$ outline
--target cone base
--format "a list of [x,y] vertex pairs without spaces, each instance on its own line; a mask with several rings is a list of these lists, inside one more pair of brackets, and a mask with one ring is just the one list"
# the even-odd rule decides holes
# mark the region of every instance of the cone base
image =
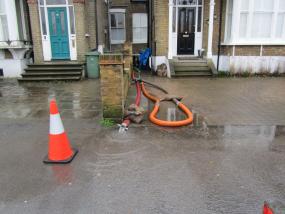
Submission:
[[48,155],[44,158],[43,163],[48,164],[67,164],[71,162],[77,154],[78,153],[78,149],[72,148],[73,153],[71,157],[69,158],[68,159],[55,161],[56,160],[50,160],[48,157]]

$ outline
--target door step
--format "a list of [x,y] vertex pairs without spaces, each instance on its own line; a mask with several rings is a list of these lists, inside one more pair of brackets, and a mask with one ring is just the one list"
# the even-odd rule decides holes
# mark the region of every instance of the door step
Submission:
[[213,74],[209,71],[207,72],[181,72],[175,73],[175,76],[173,77],[211,77],[212,75]]
[[192,59],[188,60],[187,61],[186,57],[182,57],[183,59],[184,60],[179,60],[179,57],[175,59],[171,61],[170,60],[171,68],[171,76],[174,77],[209,77],[213,75],[213,73],[207,62],[207,60],[196,57],[188,57]]
[[18,81],[22,82],[25,81],[69,81],[76,80],[78,81],[82,78],[78,77],[65,77],[62,76],[58,77],[27,77],[18,79]]
[[17,79],[22,82],[25,81],[53,81],[55,80],[60,81],[75,80],[79,80],[82,78],[84,71],[84,65],[82,64],[77,64],[73,63],[73,64],[68,63],[66,64],[34,64],[30,65],[26,68],[24,73],[22,74],[22,78]]

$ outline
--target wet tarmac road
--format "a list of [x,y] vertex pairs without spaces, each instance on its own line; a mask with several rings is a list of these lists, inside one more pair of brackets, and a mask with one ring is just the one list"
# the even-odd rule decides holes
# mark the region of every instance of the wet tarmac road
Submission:
[[[73,99],[68,99],[69,93],[82,94],[86,87],[93,90],[99,86],[92,81],[88,82],[44,85],[46,92],[35,95],[39,103],[25,101],[30,97],[25,93],[30,93],[30,89],[23,89],[24,93],[3,91],[4,84],[0,86],[2,94],[1,105],[9,106],[12,113],[7,116],[2,115],[9,110],[1,108],[0,121],[0,213],[105,213],[116,214],[127,213],[144,214],[148,213],[179,214],[189,213],[206,214],[232,213],[237,214],[252,214],[261,213],[263,202],[267,200],[276,202],[280,205],[284,205],[285,199],[285,127],[281,125],[269,125],[265,124],[253,125],[209,125],[208,121],[202,116],[196,120],[194,127],[187,127],[175,129],[160,128],[147,123],[142,126],[133,126],[126,134],[119,134],[117,128],[105,128],[100,125],[100,111],[96,116],[85,118],[80,114],[74,114],[73,104],[69,114],[64,117],[64,124],[72,144],[81,150],[71,165],[61,166],[44,165],[42,161],[47,151],[48,116],[44,113],[37,117],[33,112],[14,114],[21,104],[27,107],[31,104],[35,110],[45,108],[51,95],[55,90],[60,103],[67,99],[69,108]],[[98,92],[92,92],[94,97],[84,91],[84,98],[75,98],[80,101],[80,105],[89,105],[96,101],[99,107]],[[32,86],[32,90],[35,94],[38,87]],[[84,111],[88,112],[92,111],[87,106]],[[168,108],[161,111],[168,112]],[[61,106],[64,112],[66,107]],[[282,123],[282,114],[279,122]]]

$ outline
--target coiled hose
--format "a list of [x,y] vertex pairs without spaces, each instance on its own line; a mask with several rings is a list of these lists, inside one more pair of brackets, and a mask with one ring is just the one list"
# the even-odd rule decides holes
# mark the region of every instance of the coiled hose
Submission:
[[192,123],[193,121],[193,115],[191,111],[181,102],[174,98],[172,100],[178,107],[179,108],[185,113],[187,117],[185,120],[177,121],[167,121],[159,119],[156,117],[158,112],[159,112],[160,104],[162,100],[152,95],[146,90],[144,82],[142,80],[141,85],[141,87],[144,95],[149,99],[155,103],[154,107],[152,111],[149,116],[150,121],[155,124],[159,126],[170,127],[179,127],[188,125]]
[[[135,104],[138,106],[140,105],[141,95],[141,90],[145,96],[146,97],[155,103],[154,107],[149,116],[150,121],[155,124],[159,126],[168,127],[179,127],[188,125],[192,123],[193,121],[193,115],[191,111],[181,102],[178,99],[174,98],[171,99],[185,114],[187,118],[183,120],[179,121],[167,121],[159,119],[156,117],[158,112],[159,112],[160,104],[162,101],[167,101],[150,94],[145,88],[145,84],[147,84],[157,89],[162,91],[165,95],[169,93],[164,89],[152,83],[146,81],[141,78],[139,69],[134,67],[134,69],[139,75],[138,79],[135,77],[134,70],[132,73],[132,80],[135,81],[137,93]],[[130,124],[130,120],[127,116],[127,119],[126,117],[121,125],[123,129],[127,130],[127,129]]]

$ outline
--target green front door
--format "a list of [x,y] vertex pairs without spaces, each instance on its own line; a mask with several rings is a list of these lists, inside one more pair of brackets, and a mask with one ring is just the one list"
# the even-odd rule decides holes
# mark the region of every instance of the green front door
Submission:
[[62,7],[57,7],[53,8],[48,8],[48,18],[49,24],[50,38],[52,55],[52,59],[70,59],[69,42],[69,38],[67,21],[67,17],[66,8]]

